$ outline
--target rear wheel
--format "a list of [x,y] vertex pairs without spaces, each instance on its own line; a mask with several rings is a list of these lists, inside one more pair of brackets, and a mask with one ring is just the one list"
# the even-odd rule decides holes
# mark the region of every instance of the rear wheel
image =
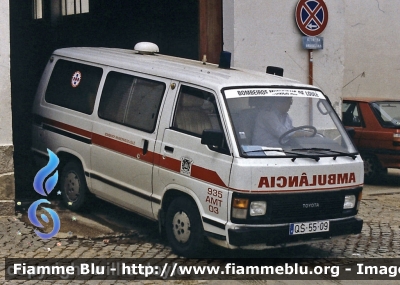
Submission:
[[75,211],[81,209],[86,199],[88,192],[86,181],[84,174],[83,169],[80,163],[76,161],[70,161],[63,167],[60,182],[61,192],[63,201],[68,208]]
[[174,252],[179,255],[187,257],[193,257],[199,253],[204,244],[204,237],[201,219],[195,203],[191,200],[185,197],[178,197],[168,206],[166,217],[166,234],[169,242]]
[[387,170],[381,166],[380,162],[379,161],[376,156],[368,154],[361,156],[364,161],[364,179],[366,183],[375,183],[380,182],[378,181],[384,177],[381,176],[385,174]]

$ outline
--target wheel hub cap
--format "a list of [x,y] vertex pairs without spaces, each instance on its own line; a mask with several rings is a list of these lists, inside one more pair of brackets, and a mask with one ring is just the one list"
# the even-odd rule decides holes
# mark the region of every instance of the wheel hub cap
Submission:
[[364,171],[367,175],[371,173],[373,170],[372,166],[370,161],[366,160],[364,160]]
[[186,213],[184,212],[179,212],[174,215],[173,222],[173,232],[175,237],[178,242],[184,243],[188,241],[190,236],[190,220]]
[[80,183],[78,178],[76,174],[74,173],[69,173],[66,178],[64,187],[66,195],[67,195],[68,199],[72,201],[76,201],[78,199],[79,193],[79,187]]

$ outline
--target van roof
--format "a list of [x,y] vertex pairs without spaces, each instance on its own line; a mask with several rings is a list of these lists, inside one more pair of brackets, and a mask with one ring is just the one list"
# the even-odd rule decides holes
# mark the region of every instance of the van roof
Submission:
[[237,68],[223,69],[218,67],[218,65],[209,63],[204,64],[200,61],[193,60],[169,56],[158,54],[144,55],[132,50],[112,48],[86,47],[73,47],[55,50],[53,54],[56,55],[100,64],[139,72],[177,80],[220,90],[225,87],[236,86],[281,86],[304,87],[314,88],[316,87],[304,84],[297,81],[282,77],[254,71]]

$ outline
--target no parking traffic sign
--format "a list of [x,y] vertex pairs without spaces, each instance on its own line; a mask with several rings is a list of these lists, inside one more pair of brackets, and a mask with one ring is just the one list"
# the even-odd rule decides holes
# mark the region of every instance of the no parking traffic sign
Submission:
[[312,36],[316,36],[323,32],[327,24],[328,20],[328,10],[326,5],[323,0],[299,0],[298,5],[297,3],[295,14],[296,22],[300,30],[304,35],[312,37]]

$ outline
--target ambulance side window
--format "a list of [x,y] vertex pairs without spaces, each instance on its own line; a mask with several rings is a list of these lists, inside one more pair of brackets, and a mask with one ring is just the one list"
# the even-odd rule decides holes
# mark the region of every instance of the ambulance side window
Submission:
[[131,127],[148,132],[153,132],[156,124],[162,98],[165,91],[165,83],[116,72],[110,72],[107,76],[101,97],[98,114],[100,118],[125,125]]
[[62,60],[58,60],[55,65],[45,94],[45,98],[46,102],[87,114],[92,114],[99,85],[103,71],[101,68],[80,63]]
[[193,135],[200,137],[203,131],[207,129],[222,130],[221,123],[214,95],[206,91],[187,86],[182,86],[180,90],[173,123],[173,129],[174,129]]

